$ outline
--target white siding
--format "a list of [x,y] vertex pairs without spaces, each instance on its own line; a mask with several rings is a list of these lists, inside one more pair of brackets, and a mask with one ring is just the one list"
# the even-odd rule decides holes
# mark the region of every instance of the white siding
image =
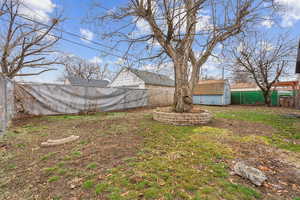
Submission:
[[145,88],[145,84],[143,80],[142,80],[133,73],[125,69],[124,68],[112,82],[109,86],[112,87],[131,87],[144,89]]

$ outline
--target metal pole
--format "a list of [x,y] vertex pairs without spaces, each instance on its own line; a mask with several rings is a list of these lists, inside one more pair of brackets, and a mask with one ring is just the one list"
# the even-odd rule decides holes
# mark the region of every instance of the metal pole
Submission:
[[0,127],[0,135],[2,135],[4,131],[4,123],[5,125],[4,119],[5,121],[4,116],[4,91],[3,92],[4,84],[4,80],[0,75],[0,121],[1,119],[0,124],[1,122]]
[[5,122],[4,130],[6,130],[8,121],[8,113],[7,102],[8,104],[7,99],[7,81],[8,80],[4,79],[4,117],[5,115],[4,124]]
[[300,40],[299,42],[298,51],[296,64],[296,68],[295,72],[298,76],[297,77],[298,83],[296,93],[297,96],[296,101],[296,108],[300,109]]
[[296,103],[295,101],[295,107],[298,109],[300,109],[300,74],[298,74],[297,77],[298,84],[295,88],[295,93],[294,91],[296,98],[295,97],[296,101],[295,99]]
[[225,69],[223,65],[222,72],[222,80],[224,80],[225,73]]

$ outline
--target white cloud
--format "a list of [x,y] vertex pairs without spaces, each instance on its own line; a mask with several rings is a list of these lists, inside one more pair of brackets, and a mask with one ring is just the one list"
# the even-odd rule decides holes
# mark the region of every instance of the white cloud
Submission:
[[126,64],[126,60],[122,58],[119,58],[113,62],[113,64],[120,65],[121,66]]
[[208,31],[211,30],[213,26],[211,22],[211,16],[203,14],[199,14],[198,19],[198,21],[196,25],[196,32],[204,31]]
[[93,63],[98,64],[102,63],[103,61],[100,57],[96,56],[92,57],[94,58],[89,59],[89,62]]
[[145,20],[141,19],[139,19],[136,23],[137,28],[139,32],[139,33],[143,34],[147,35],[145,34],[150,34],[152,31],[150,25]]
[[258,45],[260,48],[260,49],[264,50],[269,51],[273,50],[274,48],[273,44],[270,43],[266,41],[261,41],[263,42],[259,42]]
[[53,0],[21,0],[21,1],[23,5],[20,6],[20,11],[19,11],[21,15],[24,15],[33,19],[46,23],[50,21],[50,16],[49,16],[54,10],[56,6],[52,1]]
[[274,23],[271,19],[270,17],[266,17],[266,19],[260,24],[263,26],[267,28],[272,28],[272,27]]
[[[58,39],[58,37],[55,37],[57,36],[47,34],[44,38],[45,41],[50,41],[48,42],[53,41],[53,42]],[[47,29],[42,29],[40,30],[36,33],[38,36],[41,36],[46,33]]]
[[[90,42],[86,40],[93,40],[94,36],[94,33],[87,29],[84,29],[80,28],[80,33],[82,37],[82,39],[81,40],[85,42]],[[84,38],[86,39],[83,39]]]
[[300,1],[298,0],[275,0],[275,2],[282,6],[284,6],[286,10],[280,13],[280,14],[282,18],[282,26],[287,27],[293,26],[299,19],[300,21]]

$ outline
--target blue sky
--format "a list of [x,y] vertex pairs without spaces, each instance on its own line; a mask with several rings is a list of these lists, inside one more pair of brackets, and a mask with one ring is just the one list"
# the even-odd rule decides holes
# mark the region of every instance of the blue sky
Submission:
[[[82,36],[91,40],[96,41],[102,44],[108,44],[108,41],[103,40],[95,33],[96,31],[95,27],[90,24],[83,23],[83,20],[87,18],[88,12],[95,1],[100,2],[103,7],[110,9],[112,9],[127,2],[126,0],[24,0],[24,2],[41,14],[49,17],[53,16],[57,12],[63,11],[63,16],[65,20],[61,26],[65,30]],[[284,5],[287,10],[281,15],[279,23],[284,27],[284,30],[289,30],[293,38],[300,38],[300,0],[276,0]],[[73,54],[75,55],[91,61],[95,61],[105,63],[109,63],[114,69],[113,63],[117,62],[119,58],[112,56],[102,57],[101,52],[80,46],[64,41],[60,41],[56,48],[60,51],[69,54]],[[40,76],[24,78],[24,80],[28,81],[51,82],[55,82],[58,76],[62,73],[63,67],[61,66],[57,66],[58,70],[53,72],[48,72],[41,75]],[[82,40],[79,38],[71,36],[67,34],[63,34],[62,36],[67,39],[95,48],[111,52],[111,53],[120,54],[119,52],[112,52],[107,49]],[[216,67],[212,67],[215,65],[213,60],[206,65],[208,73],[212,75],[220,75],[222,70]],[[271,30],[276,34],[278,32],[274,24],[267,21],[262,25],[262,29]],[[118,70],[116,67],[114,70]]]

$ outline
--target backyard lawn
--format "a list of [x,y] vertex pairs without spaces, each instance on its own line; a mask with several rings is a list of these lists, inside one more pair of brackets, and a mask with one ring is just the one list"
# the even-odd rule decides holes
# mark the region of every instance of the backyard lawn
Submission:
[[[75,200],[106,199],[115,200],[154,199],[179,200],[183,199],[204,200],[251,200],[255,199],[276,200],[300,200],[300,119],[286,114],[300,114],[299,110],[277,108],[229,106],[227,107],[204,107],[214,113],[215,120],[206,126],[190,127],[166,125],[152,120],[151,115],[151,110],[144,109],[125,112],[98,113],[94,115],[64,116],[54,116],[24,119],[15,122],[5,136],[0,139],[0,200]],[[232,173],[232,168],[237,161],[242,161],[261,170],[267,175],[268,179],[262,187],[256,187],[248,181]],[[71,135],[76,135],[80,136],[79,140],[64,145],[52,147],[40,147],[40,144],[48,139],[60,139]]]

